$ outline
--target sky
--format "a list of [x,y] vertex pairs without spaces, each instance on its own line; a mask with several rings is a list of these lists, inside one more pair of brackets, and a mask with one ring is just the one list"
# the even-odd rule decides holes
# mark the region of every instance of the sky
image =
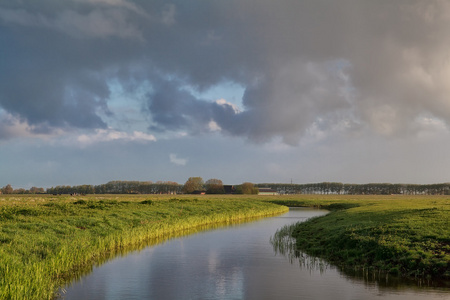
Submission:
[[228,184],[237,184],[247,181],[257,183],[305,183],[329,181],[348,183],[441,183],[450,181],[450,34],[450,2],[437,0],[420,1],[410,0],[382,1],[360,0],[217,0],[179,1],[155,0],[12,0],[0,2],[0,187],[10,183],[14,188],[47,187],[62,185],[99,184],[113,180],[172,181],[183,183],[190,177],[217,178]]

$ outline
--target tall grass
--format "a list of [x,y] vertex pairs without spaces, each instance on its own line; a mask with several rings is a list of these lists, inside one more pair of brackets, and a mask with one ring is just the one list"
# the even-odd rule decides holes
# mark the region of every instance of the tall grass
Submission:
[[151,239],[209,224],[226,223],[253,217],[269,215],[284,212],[287,208],[269,203],[238,197],[233,198],[222,196],[196,198],[191,196],[178,197],[122,196],[109,195],[102,196],[67,197],[61,196],[0,196],[0,299],[52,299],[58,287],[84,270],[112,255],[123,250],[144,245]]
[[331,210],[330,214],[301,223],[296,224],[293,228],[289,228],[296,240],[296,247],[310,255],[324,257],[329,261],[344,268],[375,270],[407,277],[450,278],[450,201],[448,196],[340,196],[336,195],[324,196],[311,196],[303,195],[296,198],[280,198],[276,203],[300,206],[313,206],[327,208]]

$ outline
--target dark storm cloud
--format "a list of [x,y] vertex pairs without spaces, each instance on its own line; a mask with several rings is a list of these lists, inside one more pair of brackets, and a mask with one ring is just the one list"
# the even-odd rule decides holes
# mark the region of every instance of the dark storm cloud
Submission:
[[188,128],[192,131],[204,130],[206,125],[209,121],[208,119],[211,114],[210,109],[211,104],[205,101],[200,100],[195,97],[189,92],[180,88],[177,82],[169,81],[164,81],[158,80],[158,83],[153,82],[153,87],[154,91],[149,97],[150,100],[148,105],[149,113],[153,114],[153,120],[155,125],[150,128],[157,131],[172,130],[176,131]]
[[[77,0],[63,1],[41,1],[12,1],[0,4],[1,59],[0,70],[0,106],[9,113],[43,131],[55,128],[103,128],[109,125],[99,116],[108,113],[109,81],[116,78],[123,87],[133,90],[141,82],[148,82],[151,87],[147,94],[148,102],[142,107],[151,117],[149,130],[205,132],[213,121],[226,134],[246,137],[255,141],[265,141],[279,136],[287,143],[295,144],[303,134],[315,126],[324,131],[339,127],[348,132],[365,127],[380,135],[401,135],[419,130],[421,117],[438,118],[448,123],[450,119],[449,83],[450,63],[448,52],[450,41],[448,34],[450,5],[445,1],[320,1],[171,1]],[[231,105],[198,98],[191,90],[204,91],[213,86],[230,81],[245,88],[241,112],[237,112]]]
[[0,106],[8,112],[26,121],[35,128],[47,129],[76,127],[83,128],[102,128],[107,126],[97,113],[101,112],[108,113],[106,102],[110,92],[107,83],[112,70],[119,68],[133,60],[136,53],[122,46],[123,40],[136,38],[127,36],[127,31],[131,36],[131,31],[121,27],[121,15],[132,14],[127,11],[121,13],[119,9],[113,13],[108,11],[107,7],[101,9],[82,0],[79,7],[74,5],[76,1],[67,1],[67,7],[56,1],[44,1],[36,4],[32,0],[0,4],[0,21],[2,62],[0,66]]

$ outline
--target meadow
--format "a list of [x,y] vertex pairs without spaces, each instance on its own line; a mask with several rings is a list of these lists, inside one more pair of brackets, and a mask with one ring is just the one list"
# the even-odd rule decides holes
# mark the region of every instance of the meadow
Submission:
[[279,232],[290,232],[296,239],[297,249],[311,255],[321,257],[345,269],[380,271],[403,276],[443,278],[448,279],[450,275],[450,196],[439,196],[295,195],[272,196],[244,195],[94,195],[82,196],[24,195],[0,195],[0,299],[53,299],[59,286],[91,269],[93,265],[119,254],[144,247],[172,234],[184,234],[191,230],[201,230],[202,226],[210,224],[223,224],[250,219],[254,217],[269,216],[287,211],[287,206],[300,206],[330,209],[330,214],[302,223],[295,224],[291,229]]
[[368,272],[379,272],[407,277],[445,279],[450,279],[450,196],[408,196],[404,195],[378,196],[360,195],[356,196],[346,195],[298,195],[300,196],[281,198],[272,202],[292,206],[309,206],[325,208],[331,211],[328,215],[305,222],[297,224],[279,231],[279,238],[290,233],[296,240],[296,249],[313,256],[321,257],[345,270],[350,270]]
[[59,286],[98,263],[127,249],[137,249],[154,242],[154,239],[211,224],[223,224],[256,217],[271,215],[288,211],[286,207],[236,196],[187,196],[123,195],[95,195],[74,197],[68,196],[36,195],[0,195],[0,299],[53,299]]

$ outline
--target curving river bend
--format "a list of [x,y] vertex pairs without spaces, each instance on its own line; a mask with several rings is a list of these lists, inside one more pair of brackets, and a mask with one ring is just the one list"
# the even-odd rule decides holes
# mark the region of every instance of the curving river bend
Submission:
[[281,227],[316,216],[326,214],[328,211],[302,208],[291,210],[284,215],[223,227],[169,240],[163,243],[133,252],[123,257],[119,257],[93,269],[91,273],[65,287],[66,292],[60,299],[70,300],[75,299],[111,300],[128,299],[305,299],[401,299],[409,300],[422,299],[450,299],[450,289],[442,287],[428,287],[427,284],[406,283],[396,280],[373,280],[345,275],[334,267],[321,263],[315,263],[315,259],[307,259],[300,262],[276,253],[270,241],[271,236]]

